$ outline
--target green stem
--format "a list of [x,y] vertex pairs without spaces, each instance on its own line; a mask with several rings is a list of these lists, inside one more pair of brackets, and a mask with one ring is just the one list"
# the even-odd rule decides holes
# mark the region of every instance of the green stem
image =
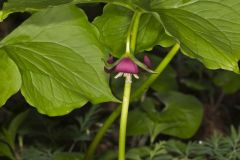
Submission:
[[[118,160],[125,160],[125,153],[126,135],[127,120],[128,114],[128,110],[130,101],[131,85],[132,82],[131,77],[133,75],[129,74],[127,75],[126,76],[124,90],[123,100],[122,107],[120,122],[119,139],[119,145],[118,156]],[[137,40],[138,31],[140,20],[142,13],[137,11],[135,11],[130,25],[129,28],[126,46],[126,55],[129,56],[134,55],[135,51],[136,44]]]
[[[158,77],[159,77],[162,72],[177,53],[179,49],[179,44],[176,44],[170,51],[167,55],[162,61],[156,69],[155,71],[159,73],[155,74],[152,74],[143,84],[143,85],[134,92],[131,99],[130,98],[130,102],[143,94],[146,90],[147,83],[148,85],[147,89]],[[103,125],[99,130],[91,143],[89,147],[85,156],[85,160],[92,160],[93,156],[94,153],[97,147],[97,146],[106,132],[107,130],[118,117],[120,115],[122,106],[120,104],[114,111],[105,121]]]
[[134,20],[132,25],[131,28],[132,26],[131,33],[131,40],[130,49],[132,54],[136,53],[135,52],[136,45],[138,32],[140,20],[141,18],[142,12],[140,12],[136,11],[135,13],[134,11],[133,20]]
[[120,122],[119,140],[119,145],[118,160],[125,160],[125,152],[126,134],[126,130],[127,122],[128,110],[130,101],[131,85],[131,76],[130,73],[127,77],[126,75],[124,90],[123,100],[122,107]]
[[137,39],[137,35],[139,26],[140,20],[142,13],[137,11],[135,11],[131,23],[129,27],[127,38],[126,47],[126,53],[124,53],[128,56],[131,56],[129,55],[134,54],[135,50],[136,43]]

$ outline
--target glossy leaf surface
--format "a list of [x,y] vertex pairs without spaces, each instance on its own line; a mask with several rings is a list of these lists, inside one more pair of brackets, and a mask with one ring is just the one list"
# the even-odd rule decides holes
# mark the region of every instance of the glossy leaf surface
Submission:
[[162,22],[165,27],[167,32],[178,39],[181,44],[181,48],[183,52],[187,55],[191,57],[196,58],[205,64],[208,68],[213,69],[221,68],[224,69],[237,72],[239,71],[237,63],[240,57],[240,10],[240,4],[238,0],[191,0],[183,2],[176,0],[169,1],[169,0],[158,1],[160,0],[154,0],[151,5],[152,5],[152,10],[158,12]]
[[102,60],[104,56],[103,48],[98,39],[98,31],[88,21],[84,13],[76,7],[72,6],[60,6],[47,9],[35,14],[5,39],[3,41],[3,48],[19,67],[22,75],[23,83],[21,90],[28,103],[36,107],[39,112],[53,116],[67,114],[73,109],[81,107],[88,101],[96,103],[115,100],[108,85],[108,77],[104,70],[104,64]]

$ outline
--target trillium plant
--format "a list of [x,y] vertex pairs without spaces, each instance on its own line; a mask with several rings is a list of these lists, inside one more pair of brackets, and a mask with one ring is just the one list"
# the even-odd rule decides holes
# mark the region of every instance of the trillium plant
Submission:
[[[4,3],[0,13],[0,21],[4,22],[10,14],[17,12],[27,12],[31,14],[29,18],[3,39],[0,43],[0,105],[3,106],[10,97],[20,90],[27,102],[41,113],[50,116],[59,116],[68,114],[74,109],[82,107],[88,102],[95,104],[106,102],[112,102],[119,103],[119,107],[109,116],[92,141],[85,156],[86,160],[92,160],[96,148],[106,131],[120,114],[119,148],[118,155],[119,160],[125,160],[125,146],[128,111],[130,102],[137,101],[152,85],[179,51],[188,57],[196,59],[203,63],[208,69],[224,69],[239,73],[238,61],[240,60],[240,0],[234,0],[48,0],[9,0]],[[81,7],[87,4],[92,5],[98,3],[104,4],[103,13],[91,22]],[[149,53],[156,45],[167,48],[172,47],[158,65],[153,66],[154,59],[150,57]],[[110,81],[121,81],[125,78],[125,84],[123,88],[123,99],[118,99],[112,93],[112,88],[109,84],[110,77],[114,77]],[[132,84],[141,80],[141,86],[131,92]],[[201,121],[200,117],[197,124],[191,131],[191,136],[195,133]],[[172,97],[176,99],[180,95],[172,92]],[[147,78],[142,82],[142,72]],[[169,131],[165,134],[173,135],[173,132]],[[183,132],[184,138],[190,137]],[[203,109],[198,110],[200,116]],[[171,101],[166,106],[172,106]],[[191,101],[197,102],[195,98]],[[197,103],[197,107],[202,105]]]

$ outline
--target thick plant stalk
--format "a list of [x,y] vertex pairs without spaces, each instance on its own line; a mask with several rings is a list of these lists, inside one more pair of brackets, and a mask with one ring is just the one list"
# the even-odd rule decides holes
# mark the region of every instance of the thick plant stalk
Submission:
[[133,75],[129,74],[126,77],[125,82],[124,91],[122,107],[120,122],[119,139],[119,145],[118,160],[125,160],[125,152],[126,134],[126,130],[127,122],[128,110],[130,101],[131,85],[132,84],[131,77]]
[[[148,79],[142,84],[140,88],[139,88],[133,93],[131,97],[130,102],[139,97],[143,94],[160,75],[168,65],[173,58],[177,53],[178,52],[180,47],[179,44],[176,44],[169,52],[167,55],[161,62],[155,70],[156,74],[154,74],[150,75]],[[85,160],[91,160],[93,159],[93,155],[96,149],[102,138],[106,132],[108,128],[112,125],[115,120],[117,119],[121,112],[121,105],[119,105],[105,121],[103,125],[99,130],[91,143],[89,147],[85,156]]]

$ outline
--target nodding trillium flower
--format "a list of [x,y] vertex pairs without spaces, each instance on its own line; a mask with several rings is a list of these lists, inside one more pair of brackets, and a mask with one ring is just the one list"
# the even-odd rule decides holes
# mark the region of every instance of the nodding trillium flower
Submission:
[[129,58],[124,58],[122,59],[121,59],[119,63],[116,66],[114,70],[114,71],[118,73],[115,77],[115,78],[122,77],[120,76],[128,77],[132,75],[137,79],[139,78],[137,74],[138,74],[139,70],[138,71],[138,66]]
[[138,67],[139,67],[151,73],[155,73],[153,71],[149,69],[151,66],[151,62],[150,58],[146,55],[144,57],[144,64],[136,59],[135,57],[124,57],[120,59],[115,62],[114,63],[113,58],[111,55],[107,61],[106,68],[108,73],[112,71],[116,72],[118,74],[114,77],[117,78],[122,77],[122,76],[127,78],[130,83],[131,81],[132,74],[136,79],[139,79],[138,75],[139,71]]

